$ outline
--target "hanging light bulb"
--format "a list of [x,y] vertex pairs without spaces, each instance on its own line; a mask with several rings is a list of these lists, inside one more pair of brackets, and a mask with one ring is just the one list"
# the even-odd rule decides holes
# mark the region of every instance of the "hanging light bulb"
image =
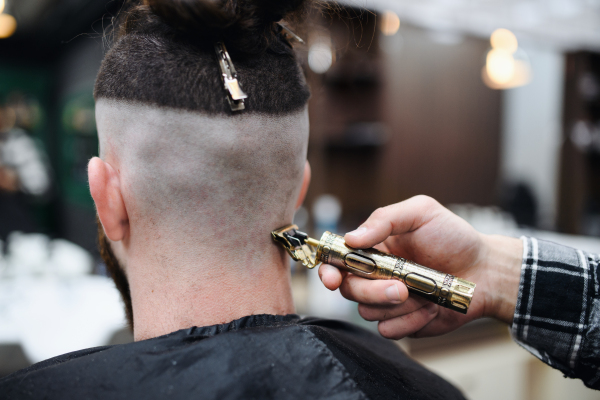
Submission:
[[335,61],[335,51],[334,53],[331,37],[327,31],[316,31],[309,36],[308,65],[312,71],[318,74],[323,74],[328,71]]
[[518,47],[518,42],[516,36],[510,31],[506,29],[501,28],[494,31],[491,35],[490,39],[490,43],[493,49],[503,49],[511,54],[517,51]]
[[379,27],[384,36],[391,36],[395,35],[398,31],[400,26],[400,20],[397,14],[392,11],[386,11],[381,15],[381,19]]
[[492,34],[490,38],[490,43],[492,48],[488,51],[486,58],[486,64],[482,71],[482,79],[487,86],[493,89],[505,89],[517,87],[527,84],[531,79],[531,71],[529,62],[527,56],[523,50],[519,49],[516,36],[510,31],[506,29],[497,29]]
[[4,39],[12,36],[16,29],[17,25],[16,21],[14,17],[10,15],[2,13],[0,16],[0,39]]
[[513,77],[515,70],[515,61],[511,53],[503,49],[491,49],[488,53],[486,59],[486,71],[490,79],[494,82],[500,85],[508,83]]

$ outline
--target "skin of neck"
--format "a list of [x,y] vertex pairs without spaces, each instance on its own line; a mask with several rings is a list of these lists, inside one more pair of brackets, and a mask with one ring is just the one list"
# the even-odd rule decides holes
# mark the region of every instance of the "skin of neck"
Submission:
[[272,243],[268,243],[263,249],[251,248],[246,251],[259,253],[245,259],[223,256],[218,244],[212,246],[208,243],[192,243],[193,239],[183,240],[164,240],[159,232],[154,232],[155,240],[147,237],[131,241],[127,257],[127,272],[131,293],[135,328],[134,333],[135,340],[147,339],[194,326],[206,326],[228,322],[247,315],[264,314],[286,315],[295,312],[290,287],[289,257]]

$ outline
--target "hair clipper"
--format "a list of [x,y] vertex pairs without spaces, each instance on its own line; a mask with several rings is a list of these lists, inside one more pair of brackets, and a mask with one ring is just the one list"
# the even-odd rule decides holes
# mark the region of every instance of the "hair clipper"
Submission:
[[322,263],[330,264],[338,268],[368,279],[396,279],[402,281],[407,287],[409,291],[439,305],[461,313],[466,314],[475,290],[475,284],[452,275],[436,271],[400,257],[381,252],[373,248],[367,249],[355,249],[346,245],[343,237],[326,231],[318,241],[299,231],[297,225],[288,225],[272,232],[273,239],[285,248],[292,258],[310,269]]

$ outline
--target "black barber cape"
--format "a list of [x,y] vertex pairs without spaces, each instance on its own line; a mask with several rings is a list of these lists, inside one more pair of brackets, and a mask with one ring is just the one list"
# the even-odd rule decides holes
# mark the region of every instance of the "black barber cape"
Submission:
[[450,384],[412,360],[393,343],[361,328],[344,322],[295,316],[253,315],[226,324],[181,330],[167,335],[133,343],[82,350],[49,359],[17,372],[0,380],[0,399],[264,399],[463,399],[461,393]]

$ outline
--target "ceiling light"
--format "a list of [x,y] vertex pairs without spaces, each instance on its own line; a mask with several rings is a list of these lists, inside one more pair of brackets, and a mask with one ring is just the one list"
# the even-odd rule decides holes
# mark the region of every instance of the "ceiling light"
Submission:
[[400,25],[400,20],[397,14],[392,11],[386,11],[381,15],[381,19],[379,27],[382,33],[386,36],[391,36],[397,33],[399,29]]
[[486,70],[491,80],[500,85],[505,84],[510,81],[514,74],[515,68],[515,61],[512,55],[507,51],[503,49],[493,49],[488,52],[486,59]]
[[496,30],[491,34],[490,41],[491,45],[493,49],[501,49],[511,54],[515,52],[518,47],[518,42],[516,36],[510,31],[506,29],[501,28]]
[[518,47],[518,42],[516,36],[510,31],[506,29],[497,29],[492,34],[490,38],[490,43],[492,48],[488,51],[486,58],[486,63],[482,70],[482,79],[487,86],[493,89],[507,89],[525,85],[531,81],[531,67],[526,53]]
[[[482,80],[490,89],[508,89],[526,85],[531,81],[532,74],[530,64],[525,55],[523,54],[523,58],[516,58],[510,55],[494,53],[488,60],[482,71]],[[490,52],[496,51],[493,48]]]
[[335,53],[330,33],[325,30],[314,30],[309,36],[308,41],[309,45],[308,56],[308,67],[314,72],[318,74],[323,74],[328,71],[335,61]]
[[0,39],[4,39],[10,37],[15,32],[17,25],[15,18],[13,16],[6,14],[0,14]]
[[5,5],[5,0],[0,0],[0,14],[4,11]]
[[309,50],[308,57],[308,62],[310,69],[316,73],[321,74],[325,73],[331,66],[333,62],[333,53],[330,45],[327,44],[327,43],[319,42],[312,45]]

